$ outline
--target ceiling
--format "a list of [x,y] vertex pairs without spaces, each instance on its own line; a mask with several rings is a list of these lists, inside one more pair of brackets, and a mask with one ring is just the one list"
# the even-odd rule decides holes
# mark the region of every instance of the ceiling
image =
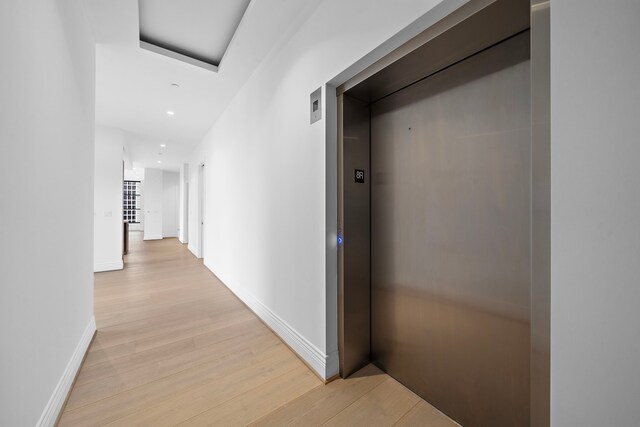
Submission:
[[[123,129],[127,137],[127,147],[133,165],[137,168],[153,167],[171,170],[178,170],[240,88],[271,50],[280,43],[290,30],[302,24],[318,4],[313,0],[251,0],[219,67],[218,73],[140,48],[138,2],[127,0],[85,0],[85,9],[93,30],[97,45],[96,58],[96,123]],[[153,0],[189,9],[188,14],[209,17],[212,26],[223,27],[216,19],[214,5],[236,1],[192,0]],[[194,34],[188,19],[176,20],[171,31],[177,34]],[[202,33],[195,31],[195,38],[204,37]],[[224,44],[224,40],[219,40],[214,43]]]
[[215,66],[219,65],[234,35],[249,4],[249,0],[139,0],[140,40],[190,57]]

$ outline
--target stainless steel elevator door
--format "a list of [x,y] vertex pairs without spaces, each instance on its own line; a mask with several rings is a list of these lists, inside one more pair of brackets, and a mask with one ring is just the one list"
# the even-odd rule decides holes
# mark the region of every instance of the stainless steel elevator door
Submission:
[[372,359],[377,365],[464,426],[529,426],[529,324],[531,191],[529,33],[524,32],[371,105],[371,264],[372,274],[371,313]]

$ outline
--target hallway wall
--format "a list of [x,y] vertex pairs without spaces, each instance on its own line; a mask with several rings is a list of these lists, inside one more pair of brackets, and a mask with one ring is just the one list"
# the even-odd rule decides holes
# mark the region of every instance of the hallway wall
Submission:
[[[328,126],[331,139],[335,135],[325,119],[309,125],[309,95],[438,4],[438,0],[410,0],[379,2],[372,8],[367,0],[350,1],[326,0],[315,5],[307,20],[284,32],[283,39],[251,77],[210,131],[190,164],[191,171],[190,202],[197,198],[197,187],[193,178],[199,162],[206,161],[207,223],[205,242],[205,264],[273,328],[324,377],[334,376],[338,370],[336,313],[335,228],[326,225],[335,220],[335,207],[326,205],[327,194],[335,191],[334,181],[326,173],[328,155],[331,162],[331,148],[325,145]],[[198,247],[191,232],[197,229],[195,221],[190,221],[189,248]]]
[[638,307],[640,296],[640,125],[640,50],[637,45],[640,40],[640,3],[636,0],[618,0],[611,2],[591,0],[551,1],[551,177],[552,181],[551,218],[552,241],[551,252],[551,356],[552,426],[634,426],[640,421],[640,311]]
[[123,268],[122,254],[123,242],[123,157],[124,135],[121,130],[103,126],[97,126],[95,134],[94,213],[94,272],[114,270]]
[[43,1],[23,0],[5,0],[0,3],[0,49],[2,53],[0,91],[0,232],[0,338],[2,345],[0,369],[0,425],[21,427],[39,425],[52,426],[63,403],[95,328],[93,316],[93,214],[95,45],[83,11],[83,2],[76,0]]

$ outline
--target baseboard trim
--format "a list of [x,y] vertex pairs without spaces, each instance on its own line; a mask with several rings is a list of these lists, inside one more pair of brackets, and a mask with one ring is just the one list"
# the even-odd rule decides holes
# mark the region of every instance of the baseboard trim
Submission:
[[[188,249],[196,258],[201,259],[198,253],[198,252],[197,248],[192,247],[188,242],[187,247]],[[211,270],[210,268],[209,270]]]
[[95,317],[92,317],[84,332],[71,357],[42,414],[36,425],[38,427],[54,427],[64,406],[81,365],[84,359],[94,335],[96,331]]
[[102,263],[95,263],[94,266],[94,273],[96,272],[100,272],[117,270],[121,270],[124,268],[124,264],[122,260],[110,262]]
[[320,350],[270,309],[245,290],[237,288],[233,288],[217,277],[205,260],[204,264],[212,273],[222,283],[232,292],[252,311],[293,351],[302,359],[304,363],[312,369],[321,380],[327,382],[334,378],[338,374],[339,368],[338,350],[334,351],[328,354],[326,354]]

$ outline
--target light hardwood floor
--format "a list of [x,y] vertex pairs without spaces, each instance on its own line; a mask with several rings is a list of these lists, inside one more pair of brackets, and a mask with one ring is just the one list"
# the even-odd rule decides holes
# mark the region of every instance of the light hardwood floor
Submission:
[[323,425],[332,426],[451,426],[455,424],[413,393],[371,364],[346,380],[339,379],[325,385],[247,308],[176,239],[143,242],[141,234],[133,232],[130,241],[130,251],[123,271],[95,274],[95,311],[98,330],[60,419],[59,425],[162,426],[239,425],[272,426],[292,425],[309,426]]

